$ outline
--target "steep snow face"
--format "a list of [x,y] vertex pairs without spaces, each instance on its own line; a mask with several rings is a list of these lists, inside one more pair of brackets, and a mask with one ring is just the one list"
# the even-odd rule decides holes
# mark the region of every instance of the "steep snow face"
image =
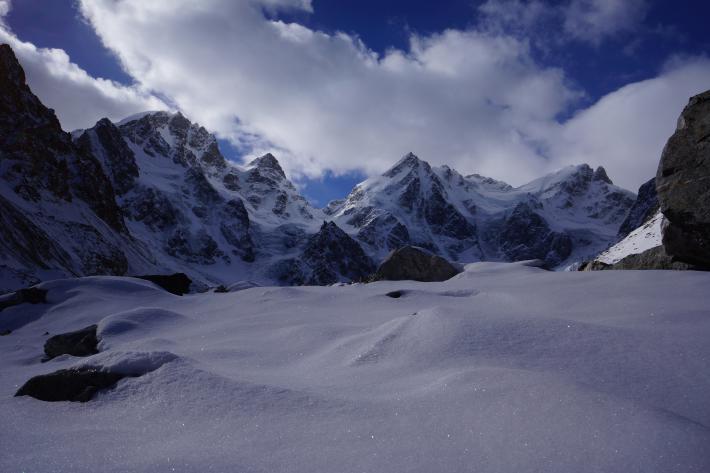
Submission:
[[[104,119],[76,139],[101,158],[104,168],[121,192],[118,198],[132,233],[147,244],[162,266],[171,270],[183,271],[211,284],[232,282],[247,277],[265,278],[268,262],[285,257],[283,240],[292,238],[291,232],[306,235],[317,230],[314,214],[319,215],[297,191],[273,156],[269,154],[255,160],[244,169],[224,159],[218,147],[216,138],[198,125],[192,123],[179,113],[155,112],[122,121],[119,128]],[[251,265],[258,258],[266,265]]]
[[659,209],[654,216],[639,227],[628,234],[625,238],[600,254],[595,260],[607,264],[613,264],[618,262],[627,256],[634,254],[638,254],[655,247],[662,245],[662,229],[664,217]]
[[561,234],[567,235],[571,244],[569,253],[566,258],[560,258],[560,264],[565,265],[572,262],[587,259],[605,248],[616,240],[619,227],[626,217],[635,200],[634,194],[613,184],[602,167],[594,171],[587,164],[570,166],[518,188],[516,192],[524,192],[531,196],[538,205],[538,211],[552,231]]
[[380,258],[390,251],[406,244],[420,246],[453,259],[480,259],[482,255],[478,242],[478,234],[474,218],[476,210],[465,191],[467,184],[462,176],[447,167],[435,169],[410,153],[381,176],[369,179],[355,187],[343,203],[329,208],[334,220],[342,227],[349,230],[374,254]]
[[[554,473],[696,473],[710,471],[710,404],[706,395],[710,390],[710,316],[706,308],[710,273],[657,271],[548,272],[518,263],[474,263],[461,274],[443,283],[383,282],[335,287],[255,287],[233,293],[174,296],[145,281],[127,278],[98,277],[46,282],[48,304],[15,306],[2,311],[0,330],[14,330],[0,339],[0,446],[0,471],[145,472],[165,471],[266,472],[465,472],[490,473],[536,471]],[[30,377],[74,366],[96,366],[144,375],[125,379],[84,405],[66,402],[49,403],[13,395]],[[64,355],[42,364],[42,346],[49,336],[92,325],[98,324],[101,353],[84,359]],[[402,295],[396,299],[386,296],[395,290]]]
[[635,199],[632,193],[613,185],[602,167],[594,171],[587,165],[571,166],[518,188],[478,175],[463,176],[447,166],[433,167],[410,153],[384,174],[367,180],[357,186],[344,201],[332,203],[326,210],[338,224],[362,242],[371,253],[380,257],[390,250],[407,243],[425,247],[456,261],[544,259],[551,266],[559,266],[584,256],[596,254],[615,240],[618,228]]

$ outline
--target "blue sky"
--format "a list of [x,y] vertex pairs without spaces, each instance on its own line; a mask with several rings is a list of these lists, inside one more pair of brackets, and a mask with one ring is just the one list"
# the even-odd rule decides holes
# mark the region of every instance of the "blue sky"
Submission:
[[[517,184],[562,165],[583,160],[610,168],[610,176],[630,188],[650,177],[656,157],[652,155],[688,96],[710,86],[706,59],[710,51],[709,4],[703,1],[571,0],[551,2],[513,0],[489,1],[452,0],[439,2],[351,0],[252,0],[249,7],[214,1],[227,19],[186,10],[152,7],[151,15],[166,15],[148,34],[175,44],[175,50],[158,49],[143,54],[141,43],[129,41],[132,30],[137,38],[145,32],[130,14],[117,15],[106,0],[13,0],[3,23],[14,39],[37,47],[61,49],[90,79],[107,78],[115,83],[95,86],[103,95],[88,115],[104,113],[112,118],[123,111],[162,101],[219,133],[225,154],[233,158],[273,149],[308,198],[319,204],[345,195],[355,183],[386,168],[409,150],[436,164],[449,163],[464,173],[479,172]],[[223,55],[215,54],[219,74],[204,73],[207,88],[211,77],[225,89],[221,96],[177,85],[168,76],[145,80],[168,68],[192,78],[190,43],[179,46],[181,38],[209,41],[210,21],[227,40],[216,39],[212,49],[224,47]],[[605,126],[610,117],[619,117],[638,104],[638,121],[658,119],[644,128],[627,116],[622,123],[638,145],[627,144],[623,136],[608,136],[617,127]],[[67,128],[82,120],[80,114],[47,91],[47,99]],[[269,58],[285,37],[302,57],[273,64]],[[229,41],[249,42],[239,36],[252,31],[262,42],[241,50]],[[246,82],[253,88],[235,94],[221,111],[222,98]],[[282,95],[274,103],[258,86],[260,82]],[[39,66],[27,70],[30,82],[42,73]],[[40,98],[50,79],[37,77]],[[130,100],[116,106],[108,100],[130,94]],[[659,96],[656,109],[640,103]],[[278,29],[278,39],[268,37],[265,27]],[[605,141],[618,144],[610,151],[597,144]],[[508,88],[524,91],[510,100]],[[370,91],[381,96],[362,103]],[[592,144],[586,141],[591,133],[600,133]],[[367,55],[374,55],[380,63],[372,64]],[[497,77],[507,89],[496,89]],[[232,85],[222,75],[239,79]],[[651,134],[653,143],[641,143]],[[285,78],[272,79],[276,72]]]

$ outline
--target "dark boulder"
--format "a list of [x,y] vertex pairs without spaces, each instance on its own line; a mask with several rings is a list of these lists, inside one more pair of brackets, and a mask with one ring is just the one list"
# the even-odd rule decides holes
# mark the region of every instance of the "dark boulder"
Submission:
[[190,292],[190,285],[192,284],[192,280],[184,273],[177,273],[169,275],[152,275],[134,276],[137,278],[147,280],[159,286],[168,292],[176,295],[181,296]]
[[390,253],[380,265],[373,277],[374,280],[411,280],[427,282],[448,280],[462,271],[445,259],[419,247],[405,246]]
[[612,269],[612,265],[598,261],[594,260],[590,261],[585,261],[580,264],[577,271],[597,271],[601,270]]
[[51,402],[63,401],[82,402],[87,402],[99,391],[113,386],[127,375],[105,371],[98,368],[85,367],[87,368],[63,369],[48,374],[36,376],[29,380],[16,392],[15,396],[29,396],[39,400]]
[[44,362],[61,355],[66,354],[79,357],[88,356],[98,353],[97,344],[98,346],[97,329],[97,325],[92,325],[79,330],[56,335],[48,339],[45,343],[44,347],[45,357]]
[[668,141],[663,151],[656,178],[656,185],[661,209],[669,223],[663,230],[663,244],[667,253],[677,260],[702,267],[710,267],[710,90],[699,95],[692,97],[679,118],[677,129]]
[[679,261],[675,261],[671,256],[666,253],[663,246],[658,246],[637,254],[629,255],[613,265],[610,269],[621,270],[682,270],[693,269],[691,265]]
[[46,298],[47,290],[34,287],[22,289],[15,292],[0,297],[0,311],[10,307],[25,303],[34,304],[46,303]]

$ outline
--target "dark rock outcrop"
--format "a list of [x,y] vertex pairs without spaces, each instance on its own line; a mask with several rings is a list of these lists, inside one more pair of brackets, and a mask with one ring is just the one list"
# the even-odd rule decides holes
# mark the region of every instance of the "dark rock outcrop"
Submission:
[[50,338],[45,342],[44,349],[45,356],[44,361],[50,360],[58,356],[66,354],[79,357],[89,356],[98,353],[97,325],[92,325],[76,331],[56,335]]
[[661,209],[668,222],[663,231],[663,244],[667,253],[677,260],[706,268],[710,267],[710,90],[690,99],[679,119],[677,129],[668,141],[663,151],[656,178],[656,186]]
[[550,266],[555,266],[564,260],[570,255],[573,246],[571,237],[567,234],[553,231],[545,220],[534,209],[534,203],[520,202],[504,220],[497,230],[498,239],[501,250],[508,260],[515,261],[538,259],[543,260]]
[[355,281],[363,279],[373,271],[374,265],[358,243],[332,222],[325,222],[317,233],[309,238],[300,257],[284,261],[277,264],[272,271],[280,281],[298,285],[327,285],[342,281]]
[[445,259],[421,248],[409,246],[405,246],[390,253],[386,259],[382,262],[373,276],[372,280],[412,280],[425,282],[446,281],[462,271]]
[[641,185],[638,191],[637,198],[630,210],[628,215],[619,228],[618,237],[621,240],[634,230],[642,225],[657,213],[659,206],[656,190],[656,180],[653,178]]
[[46,299],[47,291],[40,288],[33,287],[29,288],[21,289],[13,293],[0,296],[0,311],[10,307],[25,303],[36,304],[46,303]]
[[664,246],[657,246],[638,254],[634,254],[627,256],[608,269],[623,270],[681,270],[694,269],[691,265],[682,262],[676,261],[669,255],[665,251]]
[[85,368],[65,369],[56,371],[48,374],[36,376],[29,380],[16,392],[15,396],[29,396],[39,400],[51,402],[63,401],[82,402],[87,402],[100,390],[114,386],[119,381],[128,375],[105,371],[99,368]]
[[134,276],[137,278],[150,281],[159,286],[168,292],[176,295],[181,296],[190,292],[190,287],[193,281],[184,273],[176,273],[169,275],[150,275]]
[[632,254],[627,256],[614,264],[607,264],[600,261],[588,261],[579,266],[578,271],[584,271],[615,270],[680,270],[695,269],[691,265],[682,262],[676,261],[669,255],[665,251],[664,246],[658,246],[637,254]]
[[119,129],[108,118],[103,118],[91,129],[84,131],[76,141],[77,145],[81,147],[86,153],[91,153],[98,149],[102,151],[96,156],[103,164],[118,195],[126,194],[134,185],[139,175],[139,171],[134,154],[130,149],[123,138]]

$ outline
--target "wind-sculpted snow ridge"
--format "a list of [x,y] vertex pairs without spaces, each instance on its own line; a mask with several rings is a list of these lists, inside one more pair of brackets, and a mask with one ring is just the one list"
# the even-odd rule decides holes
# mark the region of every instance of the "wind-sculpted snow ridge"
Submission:
[[[30,312],[31,319],[0,339],[0,413],[2,417],[0,471],[194,471],[391,472],[474,471],[481,473],[510,471],[687,473],[710,471],[710,406],[707,401],[710,324],[706,295],[710,274],[702,272],[549,272],[526,263],[474,263],[445,283],[385,281],[336,287],[254,287],[231,293],[205,293],[177,298],[141,280],[111,277],[78,278],[44,283],[47,303],[12,306],[3,310],[0,325]],[[32,376],[79,367],[92,367],[128,375],[81,406],[70,402],[46,402],[12,395]],[[96,323],[102,341],[97,355],[81,358],[64,355],[42,364],[43,341],[54,334],[67,332]]]

